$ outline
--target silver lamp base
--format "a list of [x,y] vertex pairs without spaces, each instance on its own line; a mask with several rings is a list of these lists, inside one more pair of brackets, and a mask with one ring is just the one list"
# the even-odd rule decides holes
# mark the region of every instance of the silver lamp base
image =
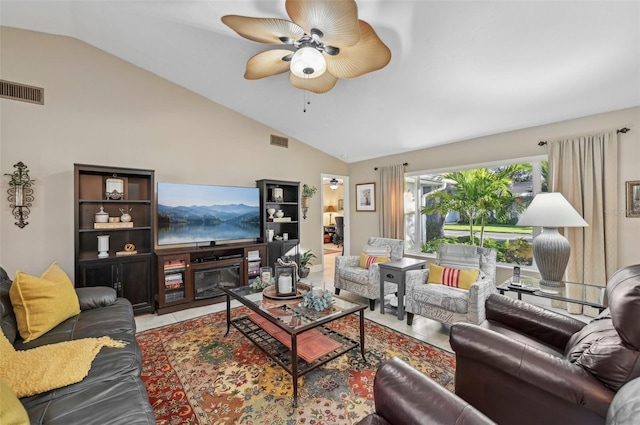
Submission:
[[540,286],[557,287],[565,286],[562,282],[569,259],[570,253],[570,245],[568,240],[558,232],[557,228],[544,227],[542,233],[537,236],[533,241],[533,253],[541,278],[539,282]]

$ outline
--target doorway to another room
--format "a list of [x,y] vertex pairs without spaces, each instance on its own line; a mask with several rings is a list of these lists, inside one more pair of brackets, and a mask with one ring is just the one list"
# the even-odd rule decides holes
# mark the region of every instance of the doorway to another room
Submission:
[[348,198],[348,183],[346,183],[347,176],[327,175],[322,175],[322,209],[323,213],[322,228],[323,264],[325,272],[329,272],[329,268],[335,267],[335,257],[342,255],[345,251],[345,243],[348,243],[345,230],[347,218],[345,212],[349,210],[347,204]]

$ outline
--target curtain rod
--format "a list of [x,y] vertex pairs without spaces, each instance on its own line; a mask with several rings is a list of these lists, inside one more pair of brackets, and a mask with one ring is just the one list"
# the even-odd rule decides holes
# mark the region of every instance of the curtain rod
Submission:
[[[406,162],[401,165],[406,166],[409,164]],[[374,167],[374,170],[377,171],[379,167]]]
[[[618,129],[615,131],[618,133],[626,133],[630,131],[630,129],[626,127],[622,127],[624,128]],[[548,142],[546,141],[541,141],[537,143],[539,144],[537,145],[542,146],[547,145]]]

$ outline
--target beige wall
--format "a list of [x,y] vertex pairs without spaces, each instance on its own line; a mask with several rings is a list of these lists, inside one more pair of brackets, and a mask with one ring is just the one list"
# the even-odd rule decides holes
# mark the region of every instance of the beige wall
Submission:
[[[0,28],[0,78],[45,88],[45,106],[0,99],[0,165],[2,174],[12,172],[12,165],[22,160],[29,167],[31,177],[35,179],[35,199],[28,225],[23,230],[15,226],[4,195],[0,207],[0,263],[12,277],[17,269],[40,274],[52,261],[58,261],[69,274],[73,273],[73,163],[155,169],[156,181],[247,186],[255,186],[255,180],[266,178],[298,181],[321,187],[321,173],[344,175],[348,169],[347,164],[293,139],[289,139],[289,149],[269,146],[270,134],[282,135],[263,125],[75,39],[7,28]],[[301,223],[302,249],[322,253],[321,234],[322,219],[320,195],[311,199],[308,218]],[[8,188],[8,179],[3,177],[0,187],[3,194]]]
[[[636,245],[640,235],[640,219],[624,217],[624,181],[640,179],[640,108],[629,109],[480,138],[449,145],[348,165],[291,138],[289,150],[269,146],[269,136],[277,132],[258,123],[77,40],[8,28],[0,28],[0,78],[45,87],[45,106],[0,99],[0,170],[8,174],[17,161],[26,162],[35,181],[35,204],[27,226],[22,230],[15,226],[4,196],[0,206],[0,263],[11,275],[18,269],[37,273],[56,260],[69,272],[73,272],[73,163],[81,163],[155,169],[157,181],[241,185],[252,186],[257,179],[268,178],[300,181],[322,188],[321,174],[349,176],[352,198],[356,183],[378,181],[374,167],[408,162],[407,171],[436,170],[535,156],[546,153],[536,143],[541,140],[626,126],[633,130],[620,138],[619,209],[613,213],[619,217],[619,267],[640,262]],[[350,221],[351,252],[357,253],[368,237],[378,234],[378,212],[355,212],[355,200],[351,198]],[[311,199],[309,217],[301,223],[302,249],[322,253],[321,228],[323,221],[321,196]],[[0,192],[7,193],[7,177],[0,180]]]
[[[640,106],[613,112],[478,138],[453,144],[351,164],[349,171],[350,181],[354,186],[351,192],[355,197],[355,184],[367,182],[378,181],[378,174],[373,167],[395,165],[407,162],[406,172],[429,170],[433,171],[542,155],[546,153],[546,148],[537,146],[538,141],[625,127],[629,127],[631,131],[619,136],[619,165],[618,210],[610,212],[618,217],[618,267],[640,263],[640,252],[637,247],[640,239],[640,218],[625,218],[625,181],[640,180]],[[355,207],[351,211],[351,228],[352,254],[365,244],[367,238],[378,234],[378,212],[355,212]],[[502,270],[498,277],[508,277],[509,270]],[[355,200],[352,196],[351,205],[355,206]]]

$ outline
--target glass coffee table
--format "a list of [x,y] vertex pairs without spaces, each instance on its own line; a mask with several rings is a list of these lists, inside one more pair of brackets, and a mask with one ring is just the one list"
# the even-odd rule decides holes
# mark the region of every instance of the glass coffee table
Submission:
[[540,287],[538,283],[538,279],[531,277],[521,277],[521,286],[513,285],[511,278],[496,287],[501,294],[508,292],[516,292],[519,300],[521,300],[523,294],[560,301],[588,306],[596,308],[601,312],[606,308],[604,301],[606,287],[573,282],[564,281],[559,287]]
[[[366,363],[364,341],[365,337],[364,312],[367,306],[350,302],[334,297],[334,305],[322,312],[297,306],[302,300],[297,298],[280,300],[264,297],[261,290],[255,290],[247,286],[224,289],[227,303],[227,336],[232,325],[293,377],[293,405],[297,407],[298,378],[359,346],[361,355]],[[354,313],[359,313],[359,340],[353,339],[324,325]],[[231,299],[235,299],[250,310],[247,315],[231,318]]]

